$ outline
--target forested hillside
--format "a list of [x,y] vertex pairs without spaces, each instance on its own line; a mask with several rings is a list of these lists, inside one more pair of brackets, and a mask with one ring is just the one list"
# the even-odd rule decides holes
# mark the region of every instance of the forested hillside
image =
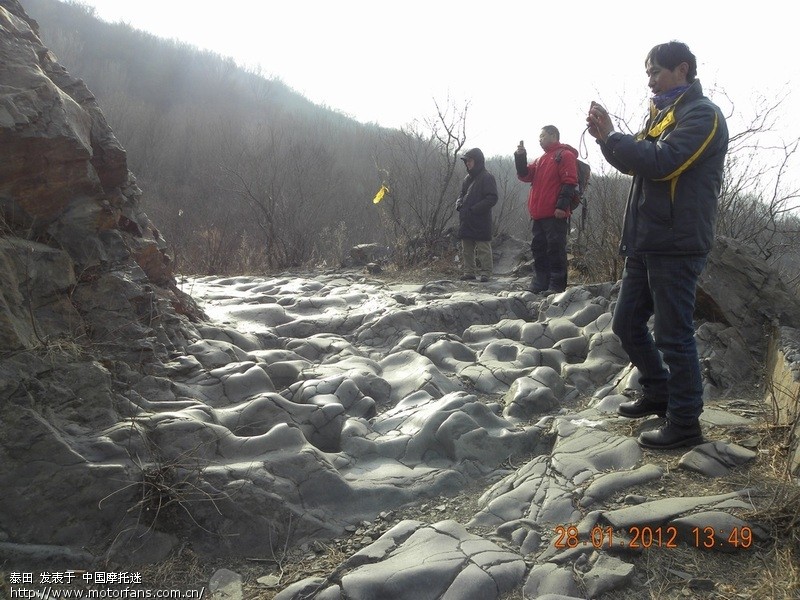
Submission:
[[[400,130],[360,123],[329,107],[315,105],[282,82],[239,67],[231,59],[172,40],[161,39],[121,23],[113,24],[99,20],[90,6],[55,0],[24,0],[20,3],[39,24],[41,38],[70,73],[85,80],[128,156],[128,164],[143,192],[142,204],[167,241],[179,272],[224,274],[341,264],[353,245],[375,242],[385,246],[394,262],[403,264],[436,257],[456,258],[450,231],[455,222],[454,200],[465,172],[458,157],[469,145],[468,105],[455,106],[446,99],[432,101],[431,112]],[[800,283],[800,226],[796,212],[798,190],[786,183],[799,140],[788,140],[779,148],[767,140],[780,99],[765,99],[748,126],[732,133],[716,233],[744,241],[783,273],[791,285]],[[615,173],[593,173],[588,210],[573,219],[571,241],[572,267],[590,281],[616,280],[622,272],[617,246],[628,177]],[[516,178],[511,156],[489,158],[486,165],[499,181],[500,201],[494,212],[494,232],[529,239],[529,220],[525,206],[526,188]],[[383,184],[390,190],[381,203],[373,205],[372,198]],[[391,89],[376,92],[375,103]],[[270,56],[259,58],[268,69]]]
[[[170,244],[180,272],[223,273],[283,268],[312,264],[338,265],[353,244],[376,242],[397,248],[435,245],[454,220],[453,200],[465,172],[457,156],[466,142],[466,113],[453,106],[431,106],[433,118],[420,115],[420,122],[400,132],[358,122],[330,108],[315,105],[283,83],[240,68],[232,60],[173,40],[160,39],[122,23],[112,24],[97,19],[91,6],[50,0],[26,0],[21,4],[39,24],[41,38],[68,70],[86,82],[128,155],[129,166],[143,192],[143,206]],[[496,210],[499,230],[501,219],[527,229],[526,219],[509,219],[512,204],[522,211],[521,190],[509,163],[498,176],[509,205]],[[373,205],[372,198],[384,182],[391,192],[381,204]]]

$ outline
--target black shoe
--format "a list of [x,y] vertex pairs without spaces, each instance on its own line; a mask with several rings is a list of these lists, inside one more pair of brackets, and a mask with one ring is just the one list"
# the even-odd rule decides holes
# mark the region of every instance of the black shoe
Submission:
[[490,278],[486,275],[481,275],[479,279],[481,283],[482,282],[488,282]]
[[669,449],[687,446],[695,446],[703,442],[702,431],[698,421],[690,425],[679,425],[667,420],[665,425],[656,430],[643,432],[639,436],[637,440],[638,444],[643,447],[655,449]]
[[474,280],[476,279],[475,275],[471,274],[465,274],[461,276],[460,277],[459,279],[463,281],[470,280]]
[[625,395],[633,398],[632,401],[621,403],[618,408],[618,414],[628,418],[639,418],[654,414],[665,418],[668,404],[668,398],[664,396],[646,396],[642,391],[635,391],[632,393],[626,393]]
[[527,290],[535,294],[540,294],[544,293],[547,289],[547,287],[542,287],[535,285],[531,285]]

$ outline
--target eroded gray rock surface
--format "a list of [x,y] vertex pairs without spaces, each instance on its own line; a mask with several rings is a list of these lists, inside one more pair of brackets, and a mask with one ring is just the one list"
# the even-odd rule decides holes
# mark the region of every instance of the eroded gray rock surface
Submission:
[[[272,553],[278,544],[344,536],[388,511],[456,494],[475,483],[488,487],[465,524],[404,522],[377,539],[363,536],[364,547],[327,576],[285,586],[280,598],[414,597],[420,587],[432,592],[431,598],[490,598],[519,587],[531,598],[546,594],[577,597],[630,584],[632,567],[623,557],[610,558],[590,546],[556,548],[553,528],[574,525],[583,540],[597,527],[613,527],[621,532],[635,524],[665,525],[698,512],[744,509],[741,493],[681,500],[640,498],[635,504],[619,506],[620,499],[665,475],[662,469],[648,462],[633,437],[611,432],[623,388],[637,383],[609,326],[613,287],[601,298],[578,286],[546,299],[510,289],[449,284],[402,286],[403,303],[397,301],[398,287],[349,272],[313,276],[202,278],[183,281],[208,317],[182,352],[149,367],[146,374],[94,365],[95,412],[83,412],[83,430],[62,414],[60,441],[69,440],[72,459],[55,471],[46,461],[30,475],[36,480],[77,469],[95,476],[80,505],[90,507],[96,494],[110,516],[129,515],[108,528],[119,542],[108,548],[108,560],[142,561],[145,555],[166,556],[179,540],[163,530],[165,522],[184,522],[194,547],[205,553]],[[6,535],[15,542],[45,537],[45,530],[60,529],[58,514],[24,530],[8,525]],[[716,427],[740,427],[749,421],[720,406],[709,413]],[[749,451],[719,443],[715,457],[734,470]],[[178,499],[172,511],[152,512],[152,505]],[[52,439],[41,430],[41,452],[52,454]],[[418,323],[420,314],[443,329],[427,330]],[[28,381],[48,381],[41,368],[32,370]],[[93,396],[74,382],[71,394],[84,398]],[[466,324],[460,315],[466,310],[478,324]],[[27,419],[29,432],[35,432],[37,420]]]

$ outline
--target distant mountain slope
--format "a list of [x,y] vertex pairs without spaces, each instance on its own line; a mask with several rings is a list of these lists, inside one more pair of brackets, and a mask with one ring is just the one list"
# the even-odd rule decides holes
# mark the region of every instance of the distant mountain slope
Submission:
[[[373,124],[362,124],[337,111],[313,103],[281,82],[238,67],[233,60],[174,40],[161,39],[123,23],[110,23],[97,19],[91,6],[54,0],[25,0],[21,5],[39,25],[41,39],[73,76],[81,78],[94,96],[127,154],[129,167],[143,193],[142,205],[171,242],[179,269],[188,272],[228,272],[245,269],[281,268],[314,260],[336,262],[342,249],[356,243],[380,241],[379,211],[363,212],[381,182],[374,156],[381,139],[396,133]],[[314,237],[303,235],[311,225]]]
[[274,105],[276,111],[291,111],[307,117],[323,117],[339,122],[353,120],[337,111],[315,104],[279,80],[266,78],[238,67],[232,59],[176,40],[163,39],[123,23],[109,23],[98,18],[93,8],[78,2],[64,2],[57,0],[22,0],[21,5],[39,24],[41,38],[57,55],[62,64],[81,77],[102,103],[104,94],[113,92],[120,84],[131,98],[155,103],[166,110],[190,97],[199,105],[213,105],[221,101],[252,109],[264,102]]

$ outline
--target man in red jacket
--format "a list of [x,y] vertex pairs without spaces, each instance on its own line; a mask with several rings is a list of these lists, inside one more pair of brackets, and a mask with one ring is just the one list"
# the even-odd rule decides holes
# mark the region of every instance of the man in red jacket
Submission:
[[534,276],[529,290],[535,293],[563,292],[567,284],[567,254],[566,245],[569,226],[570,203],[577,187],[577,151],[569,145],[560,143],[560,133],[555,126],[547,125],[540,131],[539,142],[545,153],[528,165],[526,150],[521,141],[515,152],[515,165],[519,180],[531,184],[528,202],[528,208],[532,223],[532,235],[531,248],[534,261]]

